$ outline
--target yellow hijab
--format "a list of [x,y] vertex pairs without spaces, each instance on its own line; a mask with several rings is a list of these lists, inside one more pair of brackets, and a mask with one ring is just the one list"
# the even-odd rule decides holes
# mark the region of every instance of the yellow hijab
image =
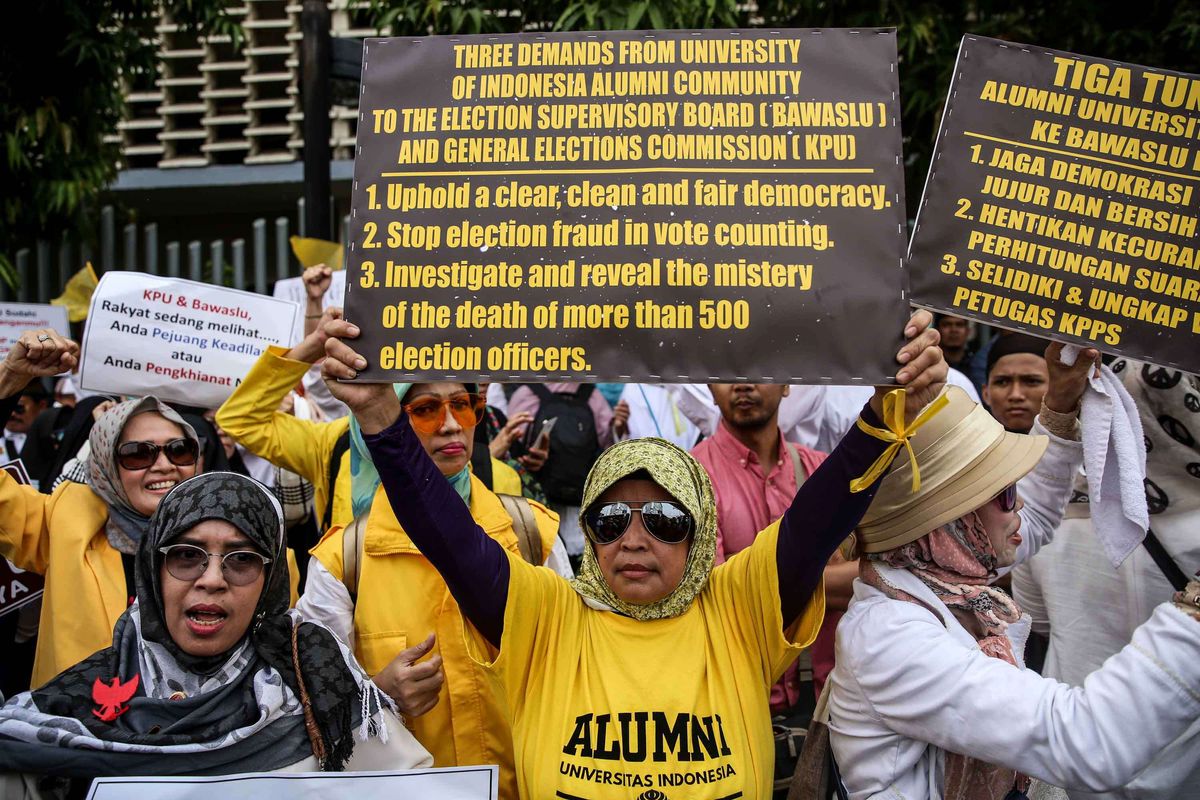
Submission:
[[580,521],[583,527],[583,513],[612,485],[634,473],[644,470],[692,514],[695,526],[683,577],[677,587],[664,599],[645,605],[628,603],[618,598],[605,581],[590,541],[585,548],[580,573],[572,582],[572,587],[594,607],[601,607],[640,620],[671,618],[683,614],[702,590],[714,565],[717,533],[715,500],[709,476],[702,466],[684,450],[663,439],[648,437],[620,442],[604,452],[590,471],[585,485]]

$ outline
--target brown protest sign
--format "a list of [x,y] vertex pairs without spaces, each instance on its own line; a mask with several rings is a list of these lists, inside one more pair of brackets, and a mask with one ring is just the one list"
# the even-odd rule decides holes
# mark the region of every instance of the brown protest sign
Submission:
[[1200,185],[1200,77],[967,36],[961,48],[909,254],[912,300],[920,305],[1060,340],[1098,348],[1177,369],[1200,372],[1200,258],[1197,253],[1197,222]]
[[[35,600],[43,594],[45,581],[43,576],[21,570],[6,559],[0,558],[0,618]],[[7,472],[13,480],[22,485],[30,485],[31,482],[23,462],[18,459],[0,465],[0,468]]]
[[368,381],[427,379],[673,381],[888,382],[907,311],[903,295],[903,194],[894,31],[672,31],[366,40],[345,314],[364,331],[357,347],[370,362],[359,378]]

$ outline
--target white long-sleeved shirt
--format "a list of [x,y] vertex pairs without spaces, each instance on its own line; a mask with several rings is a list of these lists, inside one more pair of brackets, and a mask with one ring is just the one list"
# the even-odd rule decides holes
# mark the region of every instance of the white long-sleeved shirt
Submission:
[[[831,743],[851,798],[940,798],[946,749],[1008,767],[1064,788],[1101,792],[1129,781],[1200,715],[1200,628],[1194,620],[1168,604],[1160,607],[1126,647],[1078,687],[1067,686],[983,654],[976,641],[932,591],[910,572],[878,565],[884,579],[938,610],[940,619],[918,604],[895,600],[857,580],[851,604],[837,631],[837,663],[829,678]],[[1081,445],[1051,436],[1051,444],[1039,465],[1019,483],[1023,541],[1016,558],[1024,561],[1050,540],[1061,520],[1082,455]],[[1007,629],[1016,653],[1021,654],[1030,624],[1027,617]],[[1037,422],[1033,433],[1046,433]]]

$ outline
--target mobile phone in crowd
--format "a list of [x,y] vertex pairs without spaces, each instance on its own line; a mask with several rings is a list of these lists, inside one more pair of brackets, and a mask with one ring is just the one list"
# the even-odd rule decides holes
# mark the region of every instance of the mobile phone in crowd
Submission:
[[550,436],[558,417],[550,418],[543,421],[541,428],[536,437],[531,440],[530,447],[535,449],[544,450],[548,450],[550,442]]

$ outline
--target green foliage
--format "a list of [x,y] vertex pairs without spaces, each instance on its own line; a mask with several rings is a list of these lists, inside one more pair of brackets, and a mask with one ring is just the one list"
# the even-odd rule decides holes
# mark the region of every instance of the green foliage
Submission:
[[752,6],[732,0],[545,0],[527,3],[490,0],[372,0],[371,13],[377,28],[401,35],[490,33],[529,30],[600,30],[753,27],[896,27],[909,213],[914,213],[919,200],[961,37],[970,33],[1129,62],[1189,72],[1200,72],[1200,0],[1146,0],[1137,4],[1111,0],[1058,0],[1054,3],[1002,0],[763,0]]
[[131,83],[149,83],[155,67],[156,47],[150,38],[163,7],[184,29],[227,34],[240,41],[240,29],[226,12],[226,0],[46,0],[27,6],[36,13],[8,18],[0,34],[0,188],[0,276],[13,286],[17,277],[11,260],[17,248],[73,230],[83,230],[101,190],[115,178],[119,149],[102,141],[115,131],[124,109],[121,77]]
[[[1066,0],[1050,3],[988,0],[762,0],[755,7],[728,0],[371,0],[367,15],[374,27],[400,35],[497,33],[514,31],[752,27],[897,27],[909,207],[916,210],[961,35],[967,32],[1188,72],[1200,72],[1200,0],[1146,0],[1134,6],[1126,2]],[[156,51],[149,39],[162,9],[187,30],[226,34],[240,41],[240,28],[225,10],[231,0],[47,0],[20,5],[0,29],[0,280],[15,281],[11,258],[17,247],[69,231],[85,231],[100,191],[115,178],[118,149],[102,140],[114,132],[123,112],[122,83],[146,85],[154,74]]]

